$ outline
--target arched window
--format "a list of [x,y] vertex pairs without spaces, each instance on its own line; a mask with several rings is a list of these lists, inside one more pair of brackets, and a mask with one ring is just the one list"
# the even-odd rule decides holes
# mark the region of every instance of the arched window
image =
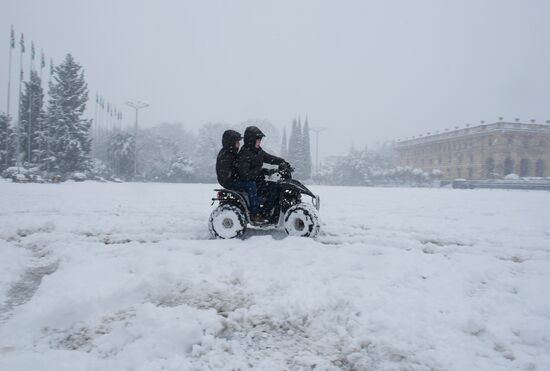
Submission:
[[486,160],[485,167],[485,174],[488,179],[492,179],[495,178],[496,174],[495,169],[495,161],[493,158],[489,158]]
[[544,177],[544,161],[540,159],[536,161],[535,172],[535,176],[540,177]]
[[528,177],[530,173],[530,163],[529,159],[522,159],[520,162],[520,176],[523,177]]
[[508,157],[508,158],[505,159],[504,164],[504,176],[505,176],[514,172],[514,163],[513,159],[512,159]]

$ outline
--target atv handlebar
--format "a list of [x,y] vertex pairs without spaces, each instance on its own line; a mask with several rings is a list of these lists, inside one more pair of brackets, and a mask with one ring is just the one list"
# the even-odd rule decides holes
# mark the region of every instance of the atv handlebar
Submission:
[[285,179],[291,179],[292,177],[291,173],[295,171],[295,169],[286,161],[280,164],[279,165],[277,171],[282,178]]

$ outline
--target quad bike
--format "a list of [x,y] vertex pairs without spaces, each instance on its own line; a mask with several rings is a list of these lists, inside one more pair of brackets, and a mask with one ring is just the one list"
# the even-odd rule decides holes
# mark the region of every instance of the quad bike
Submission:
[[[280,190],[279,201],[273,210],[262,210],[263,215],[269,217],[266,223],[255,223],[250,219],[248,193],[225,189],[215,189],[217,198],[212,198],[212,204],[219,202],[218,207],[213,210],[209,219],[209,229],[212,236],[216,238],[227,239],[242,236],[249,225],[254,227],[271,229],[284,228],[287,234],[292,236],[313,237],[317,236],[320,230],[320,224],[318,218],[318,212],[320,208],[320,199],[318,195],[314,195],[310,190],[299,181],[292,179],[293,168],[288,166],[279,166],[278,170]],[[303,194],[311,197],[311,203],[302,202]],[[266,201],[260,197],[260,204]]]

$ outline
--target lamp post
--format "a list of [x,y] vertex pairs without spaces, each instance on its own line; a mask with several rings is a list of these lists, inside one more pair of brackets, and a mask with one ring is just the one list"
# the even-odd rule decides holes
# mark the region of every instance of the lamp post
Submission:
[[134,137],[134,177],[133,175],[134,180],[135,180],[137,173],[137,164],[138,160],[137,149],[137,140],[138,124],[138,120],[139,110],[143,108],[145,108],[149,106],[149,104],[142,102],[139,101],[135,103],[129,101],[125,104],[135,109],[135,114]]
[[318,176],[319,174],[319,166],[320,168],[319,161],[319,156],[318,152],[319,146],[319,133],[327,129],[326,127],[311,127],[310,130],[316,134],[316,172]]

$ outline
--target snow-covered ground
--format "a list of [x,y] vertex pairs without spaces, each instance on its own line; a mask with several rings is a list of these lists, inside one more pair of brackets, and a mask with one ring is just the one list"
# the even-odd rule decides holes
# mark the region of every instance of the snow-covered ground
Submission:
[[0,182],[0,370],[201,370],[205,369],[326,370],[550,370],[550,192],[536,191],[312,187],[321,197],[322,234],[316,239],[287,238],[280,232],[250,231],[244,240],[209,240],[207,225],[213,185],[80,183],[48,184],[16,184]]

